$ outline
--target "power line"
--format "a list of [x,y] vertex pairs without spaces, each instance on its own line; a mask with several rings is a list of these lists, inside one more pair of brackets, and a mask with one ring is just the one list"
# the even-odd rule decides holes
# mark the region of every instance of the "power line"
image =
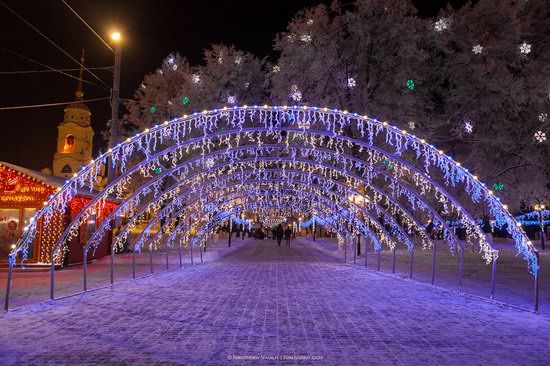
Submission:
[[[80,78],[67,73],[62,70],[56,69],[47,65],[16,52],[5,48],[0,46],[0,48],[12,54],[21,58],[44,67],[48,69],[43,71],[53,72],[57,72],[62,74],[66,76],[80,81],[80,80],[91,85],[93,85],[105,89],[105,87],[89,81]],[[10,73],[8,72],[1,72],[4,73]],[[79,70],[81,69],[76,69]]]
[[[50,103],[44,104],[28,105],[18,106],[4,107],[0,107],[0,111],[11,110],[27,109],[36,108],[48,107],[55,106],[72,104],[76,102],[76,101],[71,101],[69,102]],[[89,102],[93,102],[98,101],[110,99],[109,97],[104,97],[100,98],[90,99],[79,101],[77,101],[79,103]]]
[[[22,21],[38,33],[47,40],[59,50],[80,66],[82,64],[74,58],[68,53],[40,31],[26,20],[20,15],[12,9],[6,5],[3,1],[0,0],[0,5],[4,6],[7,9],[16,16]],[[108,88],[111,87],[107,84],[87,68],[82,65],[84,69],[90,73],[95,78],[103,84]]]
[[98,35],[92,27],[75,11],[65,0],[61,0],[83,23],[96,35],[96,37],[100,39],[103,44],[113,52],[115,51],[110,47],[108,43],[106,43],[104,39]]
[[[81,69],[79,68],[73,68],[55,69],[51,68],[53,69],[39,70],[29,70],[7,71],[0,71],[0,75],[23,74],[39,73],[43,73],[60,72],[60,73],[69,72],[79,71]],[[90,67],[89,70],[109,70],[109,71],[113,69],[113,67]],[[82,79],[82,81],[87,82],[87,81]],[[73,75],[69,75],[67,76],[71,76]],[[76,78],[79,79],[80,81],[80,78]],[[96,85],[98,84],[93,84]]]

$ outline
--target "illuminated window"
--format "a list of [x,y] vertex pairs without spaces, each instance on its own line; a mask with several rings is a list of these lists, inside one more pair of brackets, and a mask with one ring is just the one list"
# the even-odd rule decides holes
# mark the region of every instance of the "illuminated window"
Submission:
[[68,174],[72,173],[72,168],[67,164],[62,168],[61,173],[65,173]]
[[65,139],[65,141],[63,151],[65,153],[71,153],[74,151],[74,147],[75,137],[72,135],[67,135]]

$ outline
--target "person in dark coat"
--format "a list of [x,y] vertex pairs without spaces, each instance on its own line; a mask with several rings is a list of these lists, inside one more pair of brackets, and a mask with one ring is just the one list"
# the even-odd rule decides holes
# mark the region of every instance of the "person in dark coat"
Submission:
[[274,235],[276,237],[278,244],[278,246],[281,246],[281,242],[283,237],[283,229],[280,223],[275,230]]
[[284,232],[285,237],[286,241],[286,245],[289,246],[290,246],[290,244],[292,233],[292,229],[291,231],[290,227],[287,227],[285,231]]

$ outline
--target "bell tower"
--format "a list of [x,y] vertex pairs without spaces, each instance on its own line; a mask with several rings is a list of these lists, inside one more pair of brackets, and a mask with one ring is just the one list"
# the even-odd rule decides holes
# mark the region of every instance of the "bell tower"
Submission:
[[68,178],[72,177],[74,173],[78,173],[82,166],[87,165],[92,159],[92,148],[94,132],[90,124],[91,112],[87,106],[82,102],[84,94],[82,88],[83,69],[84,57],[84,50],[82,50],[80,73],[76,94],[75,102],[67,106],[64,110],[64,119],[58,126],[58,132],[57,147],[53,161],[53,175]]

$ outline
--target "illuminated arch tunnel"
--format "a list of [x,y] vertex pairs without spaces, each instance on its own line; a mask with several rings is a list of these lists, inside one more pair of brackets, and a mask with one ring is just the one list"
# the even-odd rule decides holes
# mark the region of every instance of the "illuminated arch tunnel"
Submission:
[[[86,256],[98,246],[105,234],[118,222],[117,217],[124,216],[129,220],[114,234],[112,251],[126,241],[131,230],[140,222],[148,220],[145,227],[132,244],[135,252],[161,246],[178,248],[181,262],[181,248],[201,247],[215,228],[246,213],[266,213],[278,209],[293,214],[314,216],[338,233],[340,245],[351,248],[359,239],[376,250],[403,246],[411,252],[411,267],[415,247],[435,248],[435,243],[426,229],[426,223],[431,222],[452,250],[462,253],[466,247],[477,246],[486,263],[493,263],[493,295],[494,291],[494,274],[498,253],[475,220],[481,211],[489,212],[497,227],[505,229],[514,241],[518,252],[526,260],[526,268],[537,282],[539,266],[538,254],[519,224],[489,188],[464,167],[443,152],[410,133],[384,122],[354,113],[318,107],[278,106],[257,106],[225,107],[174,119],[145,130],[98,157],[74,176],[39,210],[10,255],[10,267],[5,307],[8,308],[12,273],[17,258],[26,259],[29,246],[37,236],[39,220],[46,227],[54,216],[64,212],[77,191],[86,188],[95,196],[74,218],[56,242],[51,257],[51,298],[54,298],[54,264],[62,263],[68,242],[93,213],[102,208],[108,198],[117,197],[121,203],[94,231],[84,249],[84,290],[86,290]],[[119,175],[100,192],[93,191],[93,184],[106,164],[117,167]],[[449,222],[458,222],[465,234],[465,240],[459,240]],[[151,227],[161,227],[153,234]]]

